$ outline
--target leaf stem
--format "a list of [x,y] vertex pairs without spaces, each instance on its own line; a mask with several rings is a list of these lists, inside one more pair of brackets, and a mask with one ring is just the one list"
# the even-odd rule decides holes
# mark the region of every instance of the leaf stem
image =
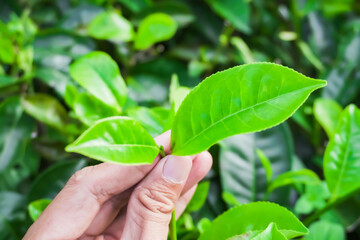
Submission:
[[160,152],[159,153],[162,158],[163,158],[167,155],[166,154],[164,150],[164,148],[161,144],[159,147]]
[[176,222],[176,218],[175,209],[172,213],[172,215],[169,227],[169,232],[170,240],[177,240]]

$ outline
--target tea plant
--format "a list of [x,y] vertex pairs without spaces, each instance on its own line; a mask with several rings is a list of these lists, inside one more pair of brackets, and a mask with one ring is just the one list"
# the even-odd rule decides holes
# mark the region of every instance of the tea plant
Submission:
[[[171,129],[171,148],[172,154],[181,156],[197,154],[207,149],[220,140],[233,135],[258,131],[272,127],[284,121],[293,114],[313,91],[326,85],[325,81],[308,78],[290,69],[278,65],[266,63],[255,63],[232,68],[215,74],[209,77],[196,87],[185,97],[176,113],[174,108],[171,109],[175,115]],[[142,164],[150,164],[161,151],[161,146],[157,146],[150,134],[137,122],[128,117],[110,117],[98,121],[81,135],[75,142],[66,147],[67,151],[76,152],[101,161],[131,165]],[[267,237],[277,234],[286,239],[303,235],[307,233],[307,229],[297,220],[291,224],[291,218],[295,218],[291,213],[283,214],[278,206],[268,205],[261,203],[254,203],[255,207],[260,213],[255,212],[251,205],[243,206],[226,212],[236,214],[231,216],[223,215],[217,220],[225,218],[222,224],[226,224],[236,216],[240,216],[239,221],[243,221],[244,226],[242,230],[235,220],[236,225],[229,227],[229,234],[215,221],[210,229],[218,233],[217,235],[206,230],[201,239],[224,239],[240,234],[245,234],[249,231],[265,231],[267,227],[275,227],[274,231],[259,233]],[[94,90],[91,86],[104,86],[107,90],[118,84],[113,80],[110,84],[107,78],[100,77],[110,75],[105,68],[97,70],[95,75],[92,71],[95,65],[84,60],[88,58],[92,59],[97,55],[104,66],[111,66],[111,60],[101,53],[91,53],[76,62],[71,67],[71,73],[79,84],[84,83],[85,79],[91,78],[93,82],[87,85],[89,91]],[[289,179],[294,179],[294,183],[303,182],[295,176],[305,178],[313,173],[309,170],[301,172],[279,176],[269,187],[270,192],[277,188],[289,183]],[[244,210],[249,211],[249,216],[253,214],[266,222],[262,223],[255,220],[252,222],[240,211]],[[98,95],[98,99],[105,103],[110,95],[110,89],[107,95]],[[114,99],[124,96],[123,91],[113,91]],[[174,225],[169,232],[174,234],[171,239],[176,239]],[[85,62],[78,72],[76,67]],[[269,214],[268,219],[264,218],[264,214]],[[118,77],[119,81],[123,85],[122,78]],[[255,234],[252,238],[256,239],[259,235]],[[275,229],[280,228],[280,233]]]

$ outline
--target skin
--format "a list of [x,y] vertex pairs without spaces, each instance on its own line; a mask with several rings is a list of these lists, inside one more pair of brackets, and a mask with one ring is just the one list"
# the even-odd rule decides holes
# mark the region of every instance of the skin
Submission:
[[[127,166],[104,163],[94,166],[87,167],[75,173],[69,180],[66,185],[33,225],[29,229],[24,237],[25,240],[35,239],[40,240],[45,239],[49,240],[84,239],[102,240],[129,239],[167,239],[169,225],[172,211],[176,209],[177,218],[184,211],[194,192],[197,184],[207,173],[210,169],[212,164],[212,156],[207,152],[203,152],[197,155],[182,157],[169,155],[163,158],[158,156],[152,165],[132,166]],[[154,138],[158,145],[163,145],[166,153],[170,154],[170,131]]]

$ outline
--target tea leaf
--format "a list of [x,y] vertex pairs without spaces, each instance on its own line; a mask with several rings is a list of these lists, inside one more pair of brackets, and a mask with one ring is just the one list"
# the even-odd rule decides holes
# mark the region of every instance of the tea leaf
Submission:
[[216,218],[200,237],[199,240],[210,240],[214,239],[219,240],[226,239],[233,236],[242,234],[251,231],[261,231],[266,229],[270,223],[275,223],[277,226],[279,231],[288,238],[292,238],[304,235],[308,233],[308,231],[304,225],[287,209],[276,204],[267,202],[255,202],[232,208]]
[[287,240],[287,239],[278,229],[275,223],[270,223],[268,227],[263,231],[258,234],[252,238],[250,239],[253,240]]
[[133,28],[131,24],[128,20],[121,16],[115,11],[110,11],[101,13],[94,18],[90,23],[88,27],[88,31],[89,35],[93,37],[98,39],[113,40],[118,40],[126,42],[133,40],[135,34]]
[[305,237],[305,240],[344,240],[345,238],[345,230],[344,228],[341,224],[335,223],[328,221],[321,220],[312,224],[309,228],[310,233],[309,234],[309,235]]
[[170,114],[170,110],[162,107],[149,108],[143,107],[134,107],[136,108],[131,108],[127,110],[127,115],[140,123],[146,130],[150,135],[154,137],[159,135],[168,129],[165,128],[169,125],[168,122]]
[[360,177],[359,173],[360,169],[359,159],[360,151],[360,110],[354,105],[349,105],[343,112],[340,118],[338,126],[326,149],[324,157],[324,170],[325,178],[333,199],[346,195],[359,188],[360,188]]
[[215,74],[206,79],[189,93],[182,103],[175,117],[171,135],[172,154],[177,155],[189,155],[196,154],[207,149],[218,141],[230,136],[238,134],[259,131],[272,127],[284,121],[292,115],[301,105],[313,91],[326,85],[325,81],[312,79],[304,76],[290,69],[279,65],[267,63],[255,63],[235,67]]
[[[73,103],[73,109],[76,115],[85,125],[90,126],[94,124],[97,121],[104,118],[118,115],[115,109],[107,105],[100,101],[96,98],[89,94],[85,92],[84,92],[77,95]],[[69,89],[71,88],[66,88]]]
[[108,105],[120,111],[125,102],[127,94],[127,89],[123,79],[120,74],[117,64],[109,55],[103,52],[96,51],[85,55],[78,59],[70,67],[70,73],[73,79],[98,99]]
[[137,122],[127,117],[110,117],[97,122],[83,133],[76,141],[66,147],[66,151],[71,152],[76,152],[101,161],[130,165],[151,164],[159,152],[159,148],[150,134],[146,132],[144,128]]
[[250,33],[251,29],[249,28],[248,24],[250,17],[250,8],[249,4],[247,0],[240,0],[236,1],[228,0],[207,0],[207,1],[214,11],[234,25],[238,30],[243,32],[246,33]]
[[202,207],[206,200],[207,195],[210,187],[210,182],[208,181],[204,181],[206,182],[199,183],[193,196],[187,206],[186,211],[191,212],[197,211],[198,210]]
[[36,221],[41,214],[45,209],[51,202],[53,200],[49,199],[40,199],[35,201],[34,201],[29,204],[28,207],[29,214],[32,220],[35,221]]
[[67,112],[57,99],[49,95],[38,93],[40,94],[31,95],[21,99],[21,104],[26,112],[28,114],[41,122],[43,122],[48,125],[56,128],[60,130],[64,130],[65,125],[67,124],[68,118]]
[[147,49],[155,43],[167,40],[171,38],[176,32],[177,28],[177,23],[168,15],[164,13],[155,13],[146,17],[140,24],[137,35],[135,41],[135,48],[141,50]]
[[329,138],[331,138],[334,134],[342,111],[342,107],[335,101],[331,99],[326,99],[320,98],[315,100],[314,105],[314,115],[316,119],[324,129],[326,132]]
[[319,184],[321,183],[319,177],[312,171],[308,169],[300,169],[302,170],[294,171],[290,171],[283,174],[279,176],[270,184],[269,189],[269,193],[277,188],[293,184],[300,184],[298,183],[305,184],[310,184],[314,185]]

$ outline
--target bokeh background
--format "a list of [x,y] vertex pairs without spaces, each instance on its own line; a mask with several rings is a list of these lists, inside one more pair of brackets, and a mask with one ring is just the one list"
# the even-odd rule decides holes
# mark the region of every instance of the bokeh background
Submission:
[[[200,187],[192,203],[178,223],[180,239],[196,239],[207,223],[232,206],[259,200],[269,199],[290,209],[301,219],[324,206],[330,195],[325,182],[316,186],[297,184],[280,188],[267,193],[266,171],[259,158],[259,148],[270,161],[274,178],[284,173],[306,168],[315,172],[323,180],[323,155],[331,130],[325,128],[328,115],[338,116],[343,108],[351,103],[359,104],[360,76],[360,0],[274,0],[100,0],[0,0],[0,239],[20,239],[32,222],[28,209],[29,203],[41,199],[53,199],[75,171],[98,162],[78,155],[65,152],[64,147],[75,139],[81,132],[98,119],[119,114],[129,115],[142,123],[154,137],[168,128],[171,105],[175,97],[180,98],[205,78],[215,72],[241,64],[266,61],[282,64],[311,77],[328,80],[328,86],[314,93],[292,118],[279,126],[262,132],[231,137],[210,149],[214,159],[214,166]],[[116,61],[128,88],[128,98],[121,114],[110,110],[74,81],[69,72],[69,67],[76,59],[93,51],[103,51]],[[323,234],[326,229],[335,229],[332,235],[339,239],[360,239],[360,195],[354,194],[342,203],[324,213],[317,225],[310,226],[311,234],[306,239],[331,239]],[[329,108],[315,110],[314,101],[328,99]],[[162,12],[159,24],[150,25],[149,16]],[[33,206],[35,213],[49,202],[45,200]],[[158,38],[159,31],[163,33],[162,38]]]

